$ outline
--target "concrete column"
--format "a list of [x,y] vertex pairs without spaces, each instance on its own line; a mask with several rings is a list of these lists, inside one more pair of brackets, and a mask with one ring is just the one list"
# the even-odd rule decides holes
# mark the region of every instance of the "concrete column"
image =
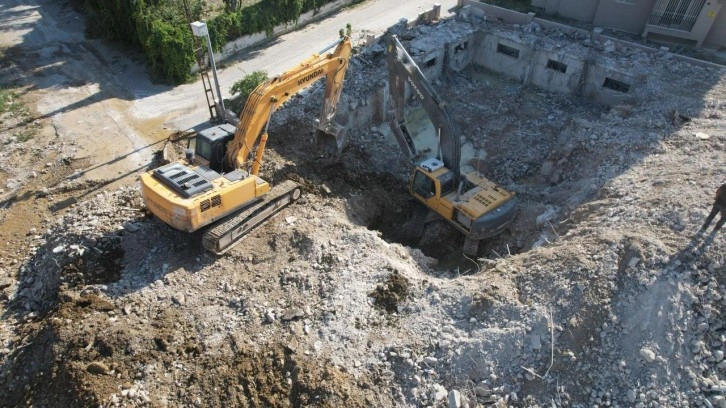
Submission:
[[366,34],[366,46],[369,46],[376,42],[376,36],[373,34]]
[[388,100],[388,87],[386,81],[383,81],[375,86],[373,93],[370,97],[371,99],[372,114],[371,121],[374,125],[379,125],[385,122],[387,118]]

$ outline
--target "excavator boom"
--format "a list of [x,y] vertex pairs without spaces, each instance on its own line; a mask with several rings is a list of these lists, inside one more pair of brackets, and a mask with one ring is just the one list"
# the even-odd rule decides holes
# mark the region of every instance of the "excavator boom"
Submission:
[[[389,118],[391,130],[405,155],[412,157],[418,153],[406,124],[405,109],[406,105],[405,90],[408,82],[412,96],[420,102],[438,133],[439,153],[440,157],[427,159],[417,163],[410,178],[409,191],[416,200],[448,222],[465,235],[464,254],[476,255],[479,240],[501,233],[513,220],[517,207],[517,201],[515,195],[476,173],[462,174],[460,170],[461,150],[460,135],[447,105],[434,89],[395,35],[390,35],[386,49],[390,91],[393,108]],[[404,230],[422,232],[423,226],[411,225],[424,221],[419,217],[413,217]]]
[[410,157],[416,154],[415,146],[406,125],[405,110],[405,84],[408,83],[411,89],[411,93],[422,105],[439,135],[439,141],[441,152],[441,159],[445,166],[455,173],[455,178],[458,183],[460,163],[461,148],[458,130],[447,105],[430,84],[422,72],[395,35],[391,35],[388,40],[387,51],[387,66],[389,73],[389,87],[394,109],[389,118],[392,131],[404,153]]
[[[247,161],[258,140],[266,131],[266,127],[273,112],[298,91],[325,77],[326,83],[323,108],[316,133],[318,145],[323,149],[337,154],[342,148],[344,135],[341,127],[333,122],[337,106],[342,90],[342,86],[352,49],[350,38],[346,36],[307,59],[294,68],[282,73],[258,86],[249,96],[241,115],[234,137],[227,149],[227,161],[231,168],[242,168]],[[255,168],[259,168],[259,161],[256,159]],[[333,53],[326,52],[335,46]]]

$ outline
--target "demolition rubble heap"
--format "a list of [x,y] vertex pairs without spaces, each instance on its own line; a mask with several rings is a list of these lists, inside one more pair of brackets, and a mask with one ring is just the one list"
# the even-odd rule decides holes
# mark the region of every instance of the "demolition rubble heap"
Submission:
[[[722,71],[673,59],[668,52],[648,53],[615,43],[537,26],[507,26],[473,17],[426,26],[394,28],[456,115],[469,166],[518,194],[522,205],[511,230],[483,245],[479,260],[450,255],[461,249],[461,238],[444,223],[433,223],[417,245],[401,243],[398,231],[409,211],[405,187],[408,164],[389,137],[386,122],[377,119],[386,78],[382,43],[362,49],[352,61],[344,91],[344,113],[350,122],[350,145],[339,162],[320,158],[301,132],[318,110],[319,86],[273,115],[268,157],[261,171],[273,183],[292,177],[306,187],[301,201],[254,232],[225,256],[216,257],[202,251],[200,234],[182,234],[145,215],[136,185],[102,192],[76,204],[42,230],[27,233],[28,256],[4,264],[5,315],[0,325],[0,388],[8,405],[207,406],[517,406],[726,407],[726,322],[721,312],[726,304],[726,236],[695,235],[710,209],[713,191],[723,180],[723,160],[726,143],[726,81]],[[569,68],[588,60],[587,72],[560,71],[567,79],[535,69],[536,53],[560,54]],[[510,49],[517,49],[532,73],[520,76]],[[460,45],[462,51],[428,65],[433,54]],[[600,68],[610,80],[606,87],[587,78]]]

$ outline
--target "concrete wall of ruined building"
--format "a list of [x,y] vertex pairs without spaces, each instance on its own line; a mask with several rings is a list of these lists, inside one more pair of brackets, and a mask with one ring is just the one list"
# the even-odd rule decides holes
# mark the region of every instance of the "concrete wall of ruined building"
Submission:
[[[569,56],[563,52],[543,51],[535,51],[532,62],[532,75],[531,80],[532,84],[550,92],[563,93],[576,93],[583,75],[585,71],[585,61]],[[566,65],[566,71],[562,72],[547,66],[550,60],[558,62]]]
[[[429,80],[433,81],[452,72],[458,72],[473,64],[510,77],[526,85],[531,85],[550,92],[578,95],[595,102],[613,106],[636,101],[648,78],[636,77],[610,64],[607,58],[596,57],[586,54],[581,57],[573,56],[570,50],[558,49],[541,49],[532,41],[506,37],[493,32],[478,30],[473,33],[456,39],[442,47],[426,52],[409,50],[424,74]],[[352,128],[381,124],[386,121],[390,108],[387,78],[371,86],[371,92],[362,98],[355,100],[347,100],[339,110],[339,119]],[[631,86],[627,93],[621,92],[603,87],[607,77]],[[518,51],[517,57],[500,52],[497,48],[500,44]],[[551,60],[566,65],[565,72],[547,65]]]
[[[545,49],[533,40],[480,29],[450,42],[439,48],[425,52],[418,49],[413,57],[429,80],[433,81],[452,72],[462,71],[471,63],[513,78],[526,85],[532,85],[550,92],[577,95],[594,102],[612,106],[635,103],[646,90],[649,78],[641,73],[633,73],[605,56],[585,50],[581,56],[559,47]],[[342,107],[348,126],[355,127],[378,125],[385,122],[390,109],[387,79],[383,79],[378,83],[373,85],[369,94],[358,100],[349,101]],[[664,52],[641,45],[627,42],[601,35],[601,30],[588,31],[504,9],[496,8],[497,18],[511,24],[513,18],[520,23],[534,22],[548,29],[556,29],[566,33],[576,33],[601,42],[611,41],[622,46],[648,52]],[[487,9],[468,7],[460,10],[459,17],[465,19],[474,15],[492,20],[491,6],[478,2]],[[719,69],[718,65],[673,54],[671,58],[702,66]],[[518,50],[518,58],[496,51],[499,43]],[[614,81],[628,87],[627,91],[618,90],[606,85],[608,78],[610,83]],[[550,60],[567,65],[564,72],[556,67],[548,66]]]

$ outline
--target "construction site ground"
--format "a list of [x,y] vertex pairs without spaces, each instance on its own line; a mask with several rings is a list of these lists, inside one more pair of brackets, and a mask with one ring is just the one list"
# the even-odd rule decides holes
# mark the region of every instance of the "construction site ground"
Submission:
[[[460,256],[463,238],[443,221],[429,224],[420,242],[403,242],[401,227],[412,211],[406,185],[410,163],[399,153],[384,123],[349,129],[349,145],[339,160],[321,157],[309,137],[322,100],[319,86],[274,114],[262,175],[273,184],[290,178],[304,185],[304,198],[250,234],[225,256],[214,256],[201,248],[201,234],[177,232],[146,213],[135,175],[160,164],[160,150],[174,128],[168,125],[176,111],[140,112],[126,85],[130,76],[146,76],[142,61],[132,53],[86,38],[75,28],[81,16],[62,3],[43,5],[53,24],[38,26],[27,44],[12,44],[10,35],[27,29],[19,12],[4,35],[0,74],[11,105],[0,117],[0,406],[151,406],[361,407],[438,406],[454,407],[517,406],[726,407],[726,260],[726,234],[696,234],[712,206],[715,189],[726,180],[723,163],[726,144],[726,81],[723,71],[631,53],[619,57],[654,62],[661,85],[638,103],[609,107],[527,86],[473,66],[433,82],[454,113],[467,150],[466,165],[515,192],[521,201],[517,219],[503,235],[483,242],[477,259]],[[383,53],[359,50],[347,75],[343,102],[353,109],[372,82],[386,78]],[[429,127],[412,106],[411,127],[415,132]],[[436,34],[436,30],[413,30],[404,39]]]

